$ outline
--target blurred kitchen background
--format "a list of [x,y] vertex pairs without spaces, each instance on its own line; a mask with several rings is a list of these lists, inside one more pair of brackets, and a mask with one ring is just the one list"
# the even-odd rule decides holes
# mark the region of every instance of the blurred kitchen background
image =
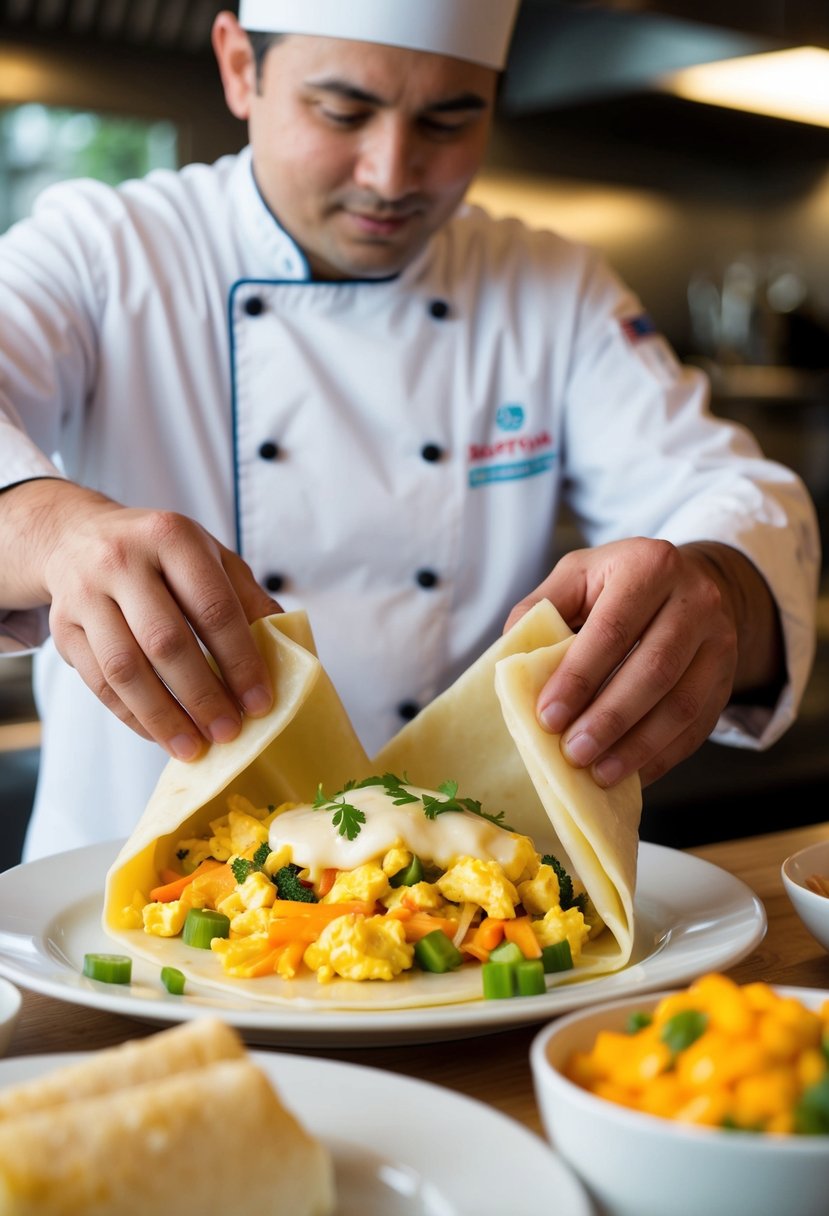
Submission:
[[[815,498],[825,537],[829,526],[829,2],[817,0],[524,0],[500,102],[488,166],[470,196],[500,214],[514,214],[604,249],[684,359],[704,366],[711,375],[714,410],[750,425],[768,454],[799,470]],[[245,130],[225,110],[208,38],[213,17],[225,5],[215,0],[0,0],[0,232],[28,211],[35,195],[52,180],[85,174],[114,182],[162,166],[212,159],[243,144]],[[646,793],[643,838],[683,846],[822,819],[829,766],[829,593],[821,596],[817,663],[800,719],[784,739],[765,755],[707,745]],[[37,772],[39,731],[31,695],[29,658],[0,659],[0,870],[17,862]]]

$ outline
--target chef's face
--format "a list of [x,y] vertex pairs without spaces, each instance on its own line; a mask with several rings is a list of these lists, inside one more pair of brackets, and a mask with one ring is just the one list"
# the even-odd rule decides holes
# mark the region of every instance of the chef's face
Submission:
[[304,251],[315,277],[330,280],[389,276],[406,266],[459,204],[483,157],[496,87],[496,73],[492,69],[439,55],[348,40],[292,35],[279,39],[266,55],[258,80],[247,38],[226,13],[229,20],[224,37],[217,22],[213,37],[231,110],[248,123],[256,180],[267,205]]

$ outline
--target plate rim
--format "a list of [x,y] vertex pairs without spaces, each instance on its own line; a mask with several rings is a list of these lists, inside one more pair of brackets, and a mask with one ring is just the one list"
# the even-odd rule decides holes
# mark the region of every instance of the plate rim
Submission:
[[[38,859],[0,873],[0,974],[22,987],[56,999],[124,1015],[145,1022],[176,1023],[213,1012],[244,1033],[259,1032],[268,1036],[258,1041],[276,1045],[359,1045],[359,1038],[375,1043],[432,1041],[483,1034],[537,1023],[587,1004],[670,986],[709,969],[726,969],[748,955],[762,941],[768,924],[763,903],[744,881],[711,862],[687,852],[648,842],[640,842],[640,866],[644,855],[649,869],[673,865],[716,883],[742,909],[744,924],[741,936],[728,935],[702,967],[682,965],[682,949],[677,950],[670,933],[676,926],[666,925],[667,941],[660,949],[619,972],[552,989],[543,995],[501,1002],[467,1001],[462,1003],[387,1010],[294,1009],[265,1003],[241,1009],[223,1002],[221,990],[204,988],[183,997],[171,997],[160,988],[157,997],[138,997],[135,992],[108,991],[90,981],[72,984],[67,979],[81,980],[66,958],[59,960],[44,936],[56,915],[44,912],[40,926],[41,938],[15,928],[2,903],[9,887],[19,884],[22,874],[58,867],[65,873],[86,875],[92,864],[92,875],[82,888],[67,895],[62,906],[67,910],[103,890],[103,876],[123,841],[110,840]],[[26,965],[26,957],[53,964],[50,973]],[[9,940],[22,946],[16,955],[9,953]],[[653,975],[654,959],[661,960]],[[670,901],[671,890],[661,897]],[[648,898],[640,888],[638,898]]]

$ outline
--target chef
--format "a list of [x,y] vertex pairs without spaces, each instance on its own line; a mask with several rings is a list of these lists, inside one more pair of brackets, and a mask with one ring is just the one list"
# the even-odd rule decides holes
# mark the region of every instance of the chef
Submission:
[[[26,858],[129,833],[168,754],[191,761],[211,739],[223,745],[277,696],[251,643],[246,623],[281,606],[307,608],[321,656],[370,755],[540,597],[549,597],[580,636],[536,707],[543,725],[562,734],[567,757],[609,786],[634,769],[652,781],[707,738],[765,748],[793,721],[812,661],[818,545],[814,514],[799,479],[763,456],[749,435],[708,415],[703,377],[681,366],[635,297],[592,250],[462,204],[481,161],[518,0],[242,0],[239,15],[219,13],[212,35],[228,106],[250,131],[242,153],[112,188],[90,180],[56,185],[0,243],[0,542],[0,622],[4,648],[36,647],[36,690],[43,723],[42,763]],[[557,559],[554,520],[565,502],[580,525],[586,546]]]

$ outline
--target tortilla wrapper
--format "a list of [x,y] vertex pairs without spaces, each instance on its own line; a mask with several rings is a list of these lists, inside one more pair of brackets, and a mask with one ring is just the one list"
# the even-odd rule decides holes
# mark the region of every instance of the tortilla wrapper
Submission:
[[542,688],[561,662],[574,638],[570,638],[552,646],[504,658],[495,665],[495,688],[506,725],[566,855],[611,935],[604,933],[589,945],[579,974],[617,969],[628,962],[633,948],[634,914],[633,906],[641,804],[641,785],[637,775],[630,776],[608,791],[597,785],[589,771],[571,766],[561,754],[561,736],[548,733],[539,724],[534,709]]
[[[369,762],[355,740],[344,711],[329,681],[321,694],[295,692],[296,705],[286,707],[283,701],[264,723],[272,724],[262,765],[248,750],[237,763],[244,739],[211,751],[216,764],[200,787],[191,781],[185,806],[164,774],[147,811],[108,875],[104,927],[131,954],[180,968],[190,980],[234,994],[241,1002],[266,1002],[311,1009],[390,1010],[481,999],[481,973],[473,965],[440,976],[411,969],[390,982],[337,981],[321,985],[314,974],[304,973],[289,981],[272,974],[249,980],[226,976],[213,952],[186,947],[179,938],[163,938],[119,926],[119,911],[130,903],[137,889],[148,893],[179,839],[203,833],[209,821],[225,812],[226,793],[244,793],[260,806],[286,799],[311,802],[320,782],[328,793],[341,788],[346,780],[392,771],[418,786],[434,790],[447,780],[457,781],[461,795],[479,799],[487,813],[502,812],[511,829],[530,837],[540,852],[552,852],[580,878],[611,931],[588,944],[577,968],[548,978],[548,983],[565,983],[621,966],[630,956],[640,801],[638,777],[604,794],[585,773],[573,787],[568,782],[574,773],[561,754],[557,739],[528,765],[527,728],[517,702],[534,718],[535,695],[509,680],[504,706],[496,688],[496,666],[511,657],[541,655],[533,672],[536,680],[555,669],[562,653],[556,647],[574,636],[552,604],[542,600],[500,638],[449,688],[412,720]],[[286,660],[318,663],[303,646],[300,656],[289,654],[283,618],[270,618],[267,624],[281,623],[261,640]],[[275,765],[290,764],[292,794],[285,794],[285,776]],[[606,814],[618,827],[602,833],[596,826]],[[284,747],[289,735],[297,741],[297,751]],[[167,769],[196,769],[171,761]],[[286,696],[286,678],[283,674],[279,698]],[[584,874],[576,858],[585,858]]]
[[226,794],[233,792],[247,797],[255,806],[313,800],[320,782],[330,789],[338,789],[349,779],[369,775],[370,763],[331,682],[318,660],[306,614],[299,612],[275,615],[255,622],[251,629],[270,671],[276,693],[275,708],[263,718],[246,718],[239,736],[230,744],[212,745],[196,762],[184,763],[171,758],[163,771],[142,817],[108,873],[105,900],[105,928],[118,930],[121,909],[129,904],[136,890],[146,893],[157,884],[159,870],[174,864],[173,852],[177,841],[197,834],[212,820],[226,813]]
[[311,1137],[280,1101],[266,1077],[249,1059],[221,1060],[198,1069],[30,1113],[0,1123],[0,1214],[11,1216],[145,1216],[172,1210],[178,1216],[219,1216],[242,1211],[272,1213],[276,1216],[326,1216],[333,1211],[333,1168],[326,1148]]
[[216,1018],[203,1018],[112,1048],[99,1051],[89,1057],[44,1076],[0,1090],[0,1126],[7,1120],[50,1107],[112,1092],[172,1075],[206,1067],[220,1060],[242,1059],[245,1055],[245,1046],[235,1030]]

